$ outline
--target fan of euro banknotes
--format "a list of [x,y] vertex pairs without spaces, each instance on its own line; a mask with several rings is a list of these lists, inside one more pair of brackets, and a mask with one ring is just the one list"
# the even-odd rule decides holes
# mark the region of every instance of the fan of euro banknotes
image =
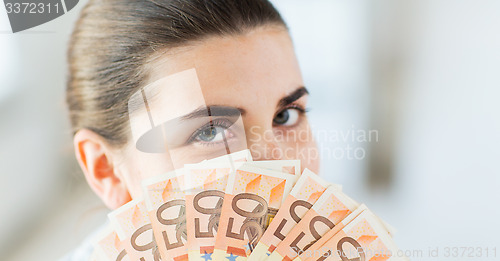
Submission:
[[340,185],[329,183],[308,169],[301,172],[300,160],[252,161],[249,150],[245,150],[195,164],[186,164],[183,168],[143,181],[143,198],[133,200],[110,213],[108,227],[95,238],[92,260],[113,261],[125,260],[134,261],[203,261],[214,260],[221,261],[336,260],[409,260],[401,255],[392,238],[394,230],[370,211],[364,204],[360,204],[343,193]]

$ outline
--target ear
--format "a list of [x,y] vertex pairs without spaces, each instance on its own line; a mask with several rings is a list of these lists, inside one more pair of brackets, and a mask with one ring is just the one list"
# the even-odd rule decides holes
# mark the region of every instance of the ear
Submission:
[[124,178],[119,175],[118,169],[114,168],[112,158],[111,149],[108,143],[101,136],[90,130],[86,129],[81,129],[74,135],[74,145],[76,157],[88,183],[91,188],[102,200],[110,209],[115,209],[131,200],[130,194],[125,182]]

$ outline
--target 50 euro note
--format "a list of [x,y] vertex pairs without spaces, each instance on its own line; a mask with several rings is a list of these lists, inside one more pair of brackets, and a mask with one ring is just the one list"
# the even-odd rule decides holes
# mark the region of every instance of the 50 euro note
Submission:
[[[300,250],[296,252],[298,256],[293,261],[312,261],[315,254],[317,257],[319,253],[322,249],[323,245],[355,218],[360,215],[363,211],[368,210],[367,206],[365,204],[361,204],[351,213],[340,222],[334,226],[334,228],[325,233],[322,237],[305,250]],[[390,236],[394,235],[395,229],[391,226],[378,217],[376,217]]]
[[[300,255],[293,260],[296,261],[301,261],[310,260],[314,253],[318,253],[322,248],[324,244],[328,241],[334,236],[350,222],[366,210],[370,211],[373,214],[363,203],[345,218],[339,223],[335,225],[335,227],[323,235],[322,237],[306,250],[298,254]],[[382,220],[378,217],[376,217],[390,236],[394,234],[394,228]]]
[[[334,228],[330,230],[326,233],[317,241],[306,250],[297,252],[297,257],[293,261],[310,261],[313,257],[319,258],[322,253],[322,246],[328,241],[336,234],[355,218],[360,215],[363,211],[367,210],[366,205],[362,204],[341,221],[337,224],[336,224]],[[325,253],[329,249],[324,249],[323,249]]]
[[116,232],[112,226],[108,225],[101,231],[98,234],[94,239],[93,237],[92,243],[94,250],[94,257],[101,261],[130,261],[126,251],[123,246],[122,242],[119,238]]
[[329,186],[339,186],[327,182],[311,171],[307,169],[305,169],[290,193],[285,199],[283,204],[273,220],[261,238],[254,250],[249,257],[247,261],[254,261],[265,260],[274,250],[278,245],[288,234],[297,223],[299,223],[302,218],[305,214],[312,206]]
[[156,243],[153,236],[152,226],[146,208],[144,200],[140,199],[134,199],[108,214],[109,221],[114,228],[128,257],[132,261],[160,261],[160,256]]
[[225,193],[224,192],[230,172],[234,171],[233,167],[237,167],[243,163],[237,163],[229,165],[224,163],[206,163],[202,164],[185,165],[185,171],[187,187],[185,194],[186,206],[187,244],[186,242],[189,260],[206,260],[202,258],[212,254],[215,243],[215,237],[217,233],[222,206]]
[[225,192],[229,175],[233,168],[239,166],[245,162],[247,165],[260,167],[273,170],[288,172],[295,175],[299,173],[300,169],[300,161],[296,160],[264,161],[250,161],[252,158],[248,158],[244,161],[239,161],[234,164],[228,164],[222,161],[216,162],[205,162],[198,164],[187,164],[184,166],[187,186],[186,193],[186,211],[187,241],[188,257],[190,261],[197,260],[206,260],[213,254]]
[[282,203],[285,196],[289,193],[297,178],[296,175],[259,168],[245,164],[230,174],[225,194],[213,256],[209,257],[213,260],[227,260],[234,261],[245,260],[251,252],[261,237]]
[[308,260],[322,261],[326,260],[330,261],[345,260],[356,260],[360,261],[377,260],[386,261],[409,260],[397,247],[384,226],[376,216],[370,210],[366,209],[349,222],[324,244],[321,246],[320,251],[313,252]]
[[[149,216],[160,255],[163,261],[184,261],[188,260],[187,247],[186,203],[185,199],[186,193],[186,184],[185,169],[178,169],[143,181],[143,190],[147,211]],[[225,166],[231,166],[238,162],[251,161],[250,150],[245,150],[203,161],[198,164],[225,164]]]
[[331,187],[330,185],[297,225],[296,224],[287,236],[278,246],[275,250],[266,260],[292,260],[299,255],[300,252],[306,250],[343,219],[357,208],[358,204],[353,200],[340,191],[337,187]]
[[185,188],[184,169],[177,169],[177,170],[153,177],[153,178],[143,181],[143,189],[146,205],[147,212],[152,225],[153,232],[162,261],[187,261],[188,259],[185,243],[187,239],[185,207]]

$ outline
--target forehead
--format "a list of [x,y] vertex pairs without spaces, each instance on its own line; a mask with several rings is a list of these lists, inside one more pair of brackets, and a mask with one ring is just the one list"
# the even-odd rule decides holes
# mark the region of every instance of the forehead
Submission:
[[[151,71],[154,78],[158,79],[182,71],[194,68],[196,72],[202,94],[207,105],[222,105],[243,107],[247,104],[258,102],[265,102],[261,99],[278,100],[303,84],[299,67],[294,52],[293,45],[287,31],[281,27],[262,27],[241,35],[223,37],[219,36],[209,38],[185,47],[175,48],[156,60],[154,67]],[[185,101],[178,85],[177,90],[168,91],[173,104]]]

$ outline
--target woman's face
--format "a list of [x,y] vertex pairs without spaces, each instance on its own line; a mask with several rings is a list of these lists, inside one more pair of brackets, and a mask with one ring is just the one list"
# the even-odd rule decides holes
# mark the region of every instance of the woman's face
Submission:
[[[167,81],[174,84],[163,84],[157,98],[149,101],[148,107],[150,114],[145,110],[140,110],[131,115],[131,127],[133,135],[150,126],[149,116],[153,115],[155,123],[171,122],[164,125],[164,131],[170,134],[166,153],[146,153],[137,149],[136,145],[137,137],[126,147],[127,158],[120,167],[132,197],[141,195],[140,180],[183,165],[196,162],[204,155],[210,155],[215,151],[224,153],[229,146],[231,152],[248,147],[254,160],[301,159],[302,169],[308,168],[317,173],[319,166],[319,162],[316,145],[312,137],[305,112],[307,104],[308,93],[304,85],[291,40],[287,31],[280,27],[263,27],[239,36],[213,37],[186,47],[176,48],[166,53],[148,65],[152,81],[166,77]],[[185,117],[191,113],[207,107],[212,109],[214,115],[221,111],[230,114],[237,111],[241,115],[240,122],[236,121],[234,115],[230,121],[224,115],[212,118],[211,125],[206,125],[207,118]],[[227,138],[227,143],[222,142],[222,137]],[[171,75],[176,75],[171,80],[167,77]],[[168,156],[168,160],[161,159]]]

